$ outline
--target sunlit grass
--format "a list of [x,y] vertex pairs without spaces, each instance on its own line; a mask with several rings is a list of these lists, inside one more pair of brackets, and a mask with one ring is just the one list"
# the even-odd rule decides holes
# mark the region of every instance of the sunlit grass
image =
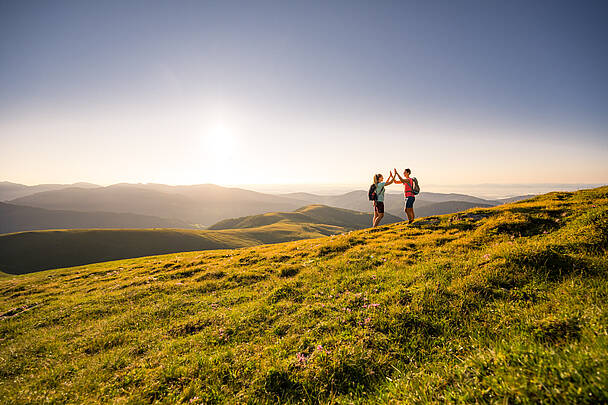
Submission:
[[418,220],[411,226],[402,223],[323,238],[233,250],[184,253],[96,264],[0,279],[0,398],[9,403],[70,402],[189,402],[195,403],[298,402],[372,403],[399,402],[524,402],[595,403],[608,401],[608,286],[606,282],[608,235],[608,187],[574,193],[554,193],[516,204]]

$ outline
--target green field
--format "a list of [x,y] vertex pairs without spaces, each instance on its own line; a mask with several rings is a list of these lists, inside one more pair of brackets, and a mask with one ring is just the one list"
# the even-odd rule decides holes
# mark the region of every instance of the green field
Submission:
[[0,278],[0,397],[4,403],[276,403],[528,403],[606,403],[608,399],[608,187],[572,193],[553,193],[518,203],[417,220],[412,226],[401,223],[329,237],[240,249],[184,253],[134,259]]
[[[104,229],[29,231],[0,235],[0,271],[12,274],[22,274],[36,271],[94,263],[98,262],[178,252],[247,247],[263,244],[276,243],[338,234],[370,226],[371,214],[319,205],[311,205],[300,209],[295,212],[277,212],[223,221],[211,230],[163,229]],[[384,222],[394,222],[401,219],[388,215]]]

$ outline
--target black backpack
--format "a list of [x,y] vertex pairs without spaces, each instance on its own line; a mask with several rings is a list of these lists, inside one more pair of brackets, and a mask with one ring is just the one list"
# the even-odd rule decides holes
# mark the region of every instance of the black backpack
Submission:
[[372,184],[369,189],[368,193],[368,197],[370,201],[377,201],[377,195],[376,191],[377,189],[376,184]]

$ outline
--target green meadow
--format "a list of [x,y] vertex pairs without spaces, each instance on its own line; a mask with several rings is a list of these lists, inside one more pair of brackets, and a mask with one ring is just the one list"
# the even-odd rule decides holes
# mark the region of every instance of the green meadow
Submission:
[[214,250],[145,257],[0,278],[0,397],[4,403],[339,403],[606,403],[608,399],[608,187],[572,193],[552,193],[521,202],[455,214],[420,219],[410,225],[402,223],[314,239],[228,250]]

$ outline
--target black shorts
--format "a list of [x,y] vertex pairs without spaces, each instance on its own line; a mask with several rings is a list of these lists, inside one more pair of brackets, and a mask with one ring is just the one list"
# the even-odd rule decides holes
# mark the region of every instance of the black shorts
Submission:
[[410,197],[412,196],[408,197],[407,196],[405,203],[405,207],[406,209],[411,208],[413,208],[414,203],[415,199],[415,197]]
[[384,213],[384,202],[378,201],[374,201],[374,206],[375,212],[380,213]]

